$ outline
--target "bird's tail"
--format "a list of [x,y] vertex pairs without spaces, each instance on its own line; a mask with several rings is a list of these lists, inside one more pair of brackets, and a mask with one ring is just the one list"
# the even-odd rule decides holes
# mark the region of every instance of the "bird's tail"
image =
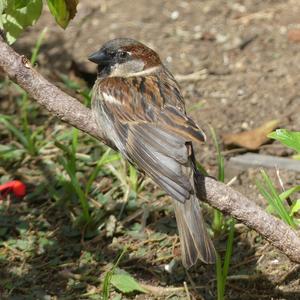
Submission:
[[202,214],[198,198],[194,195],[190,195],[192,196],[183,203],[175,200],[173,200],[175,210],[176,220],[179,233],[182,256],[182,260],[184,267],[189,268],[196,263],[197,260],[199,259],[204,262],[210,264],[214,263],[216,259],[216,254],[214,246],[208,234]]

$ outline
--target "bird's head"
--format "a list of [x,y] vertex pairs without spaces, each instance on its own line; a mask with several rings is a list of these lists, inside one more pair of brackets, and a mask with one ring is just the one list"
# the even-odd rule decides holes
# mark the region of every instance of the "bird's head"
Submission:
[[88,59],[98,65],[98,77],[112,77],[117,76],[126,77],[145,74],[149,73],[153,70],[161,65],[161,61],[156,52],[143,44],[135,40],[126,38],[118,38],[107,42],[96,52],[91,54]]

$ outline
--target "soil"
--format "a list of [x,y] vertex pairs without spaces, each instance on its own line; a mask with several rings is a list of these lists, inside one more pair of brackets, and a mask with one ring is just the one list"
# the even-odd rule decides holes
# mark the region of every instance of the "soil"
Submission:
[[[86,59],[88,55],[99,48],[105,41],[117,37],[132,37],[150,46],[159,53],[162,60],[179,80],[189,113],[207,132],[209,139],[208,143],[197,150],[197,158],[212,175],[216,175],[216,152],[209,134],[209,124],[215,129],[218,136],[252,129],[274,119],[280,120],[280,127],[300,131],[300,43],[296,36],[300,34],[300,2],[296,0],[243,0],[235,1],[217,0],[187,1],[129,0],[125,1],[115,0],[86,0],[79,3],[77,15],[65,32],[55,25],[49,13],[45,11],[36,26],[24,33],[15,46],[19,52],[29,53],[40,31],[47,25],[48,29],[47,38],[42,47],[38,67],[45,75],[55,80],[58,72],[74,74],[86,80],[87,84],[92,85],[95,75],[95,66]],[[300,277],[299,266],[292,263],[283,255],[264,241],[255,233],[238,224],[236,241],[226,294],[228,299],[300,299]],[[254,181],[258,173],[256,169],[241,170],[232,166],[228,160],[235,152],[224,148],[226,160],[226,181],[237,175],[233,186],[263,206],[265,202],[256,189]],[[214,284],[214,268],[210,266],[201,266],[199,270],[193,270],[190,275],[197,286]],[[292,154],[276,142],[260,148],[255,152],[280,156],[286,156]],[[279,171],[286,188],[299,183],[300,175],[287,171]],[[190,291],[195,299],[215,299],[209,288]],[[151,274],[139,271],[137,278],[145,283],[160,284]],[[171,286],[182,286],[182,280],[175,282],[164,282]],[[156,299],[142,294],[131,299]],[[275,179],[275,170],[269,170],[270,175]],[[187,299],[185,295],[169,299]],[[189,277],[184,276],[184,280],[189,281]],[[194,74],[193,78],[184,75]]]

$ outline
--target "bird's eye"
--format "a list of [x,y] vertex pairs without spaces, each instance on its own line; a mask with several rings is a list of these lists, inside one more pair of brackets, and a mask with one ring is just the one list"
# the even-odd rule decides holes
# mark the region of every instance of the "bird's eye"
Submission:
[[124,59],[124,58],[128,57],[128,52],[124,51],[120,51],[118,54],[120,58]]

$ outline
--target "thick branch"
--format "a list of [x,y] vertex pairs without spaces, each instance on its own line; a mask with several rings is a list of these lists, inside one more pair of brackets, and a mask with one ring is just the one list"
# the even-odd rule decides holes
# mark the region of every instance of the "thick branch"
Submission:
[[[93,116],[90,110],[75,99],[62,91],[48,81],[35,70],[24,57],[19,55],[0,38],[0,66],[10,78],[23,88],[30,96],[52,113],[62,120],[99,139],[107,144],[102,133],[97,130]],[[280,220],[268,214],[253,202],[238,192],[227,186],[210,178],[204,178],[203,183],[203,187],[206,192],[206,199],[209,204],[226,214],[228,214],[255,230],[268,240],[273,245],[279,249],[284,253],[293,261],[300,263],[300,239],[292,229]]]

